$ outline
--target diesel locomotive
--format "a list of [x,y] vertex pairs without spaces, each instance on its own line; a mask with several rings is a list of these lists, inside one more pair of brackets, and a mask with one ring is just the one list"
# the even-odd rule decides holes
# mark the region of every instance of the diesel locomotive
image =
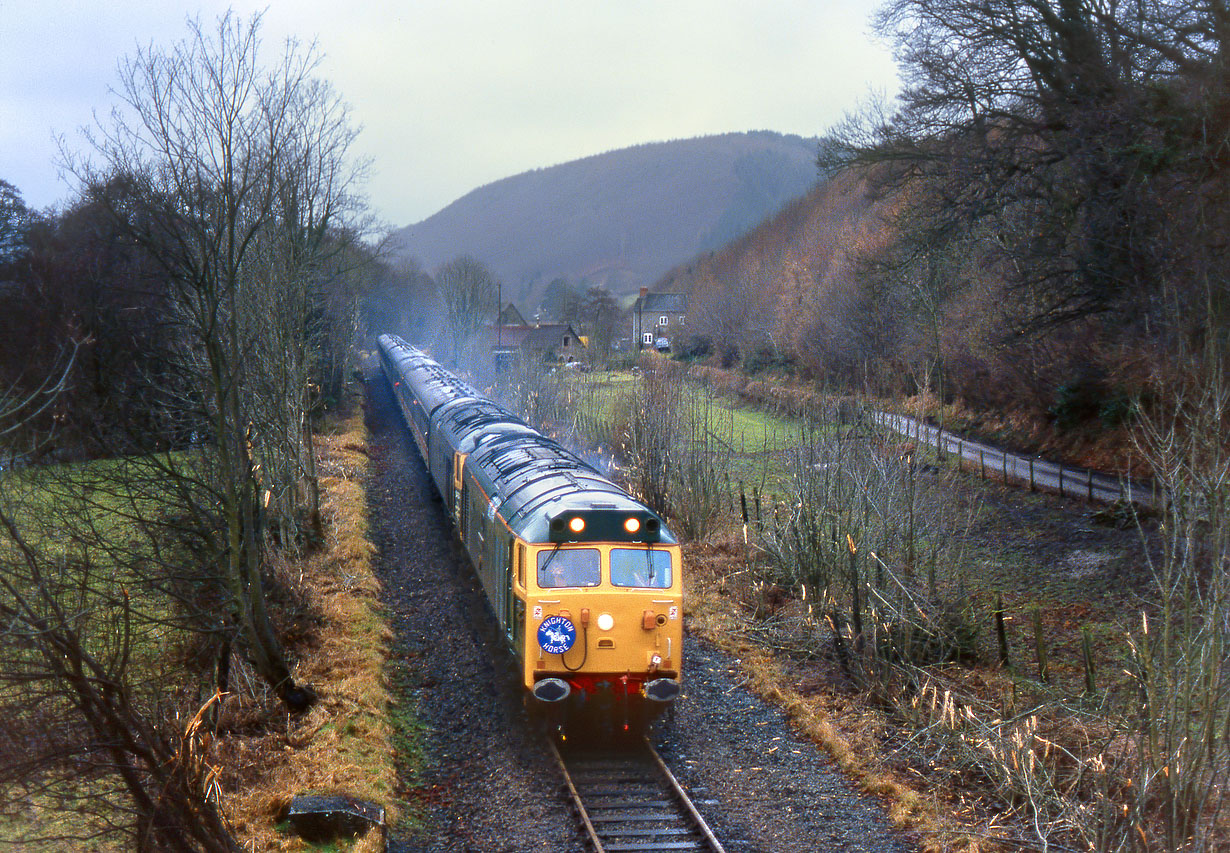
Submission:
[[569,450],[534,429],[398,337],[383,334],[378,340],[379,358],[398,405],[515,658],[522,683],[532,702],[565,717],[582,709],[596,709],[628,727],[650,719],[673,702],[680,692],[682,641],[682,579],[680,547],[659,516]]

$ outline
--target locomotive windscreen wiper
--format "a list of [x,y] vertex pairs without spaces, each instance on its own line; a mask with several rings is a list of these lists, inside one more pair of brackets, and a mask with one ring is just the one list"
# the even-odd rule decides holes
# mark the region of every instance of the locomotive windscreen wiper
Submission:
[[551,563],[560,549],[563,543],[561,542],[555,544],[546,561],[541,564],[538,569],[539,585],[543,586],[542,581]]

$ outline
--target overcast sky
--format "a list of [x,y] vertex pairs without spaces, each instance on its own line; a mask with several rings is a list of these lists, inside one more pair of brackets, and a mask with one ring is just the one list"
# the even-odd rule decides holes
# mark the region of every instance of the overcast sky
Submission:
[[635,144],[733,131],[763,129],[817,136],[874,92],[891,93],[897,85],[888,49],[870,37],[869,16],[880,0],[686,0],[311,0],[182,4],[167,0],[0,0],[0,177],[17,186],[30,206],[40,208],[63,202],[72,190],[57,176],[55,136],[63,134],[70,148],[80,149],[79,128],[110,108],[117,61],[140,44],[170,44],[184,37],[190,13],[212,22],[228,5],[244,15],[266,8],[262,37],[270,48],[289,36],[316,41],[325,57],[321,71],[350,104],[363,130],[357,148],[373,162],[367,192],[378,216],[395,227],[421,220],[477,186],[517,173]]

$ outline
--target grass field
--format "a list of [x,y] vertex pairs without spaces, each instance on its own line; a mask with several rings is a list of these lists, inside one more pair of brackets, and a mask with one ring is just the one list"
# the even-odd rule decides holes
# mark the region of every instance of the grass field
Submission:
[[[374,850],[375,838],[314,849],[281,833],[274,824],[284,804],[295,794],[342,790],[392,807],[394,805],[393,735],[387,714],[388,692],[383,679],[390,629],[380,608],[371,565],[363,481],[367,460],[361,415],[318,435],[318,465],[326,526],[325,546],[305,555],[274,554],[267,567],[271,584],[281,592],[274,600],[277,622],[286,628],[284,642],[296,665],[296,679],[315,688],[322,698],[310,712],[293,719],[248,665],[241,651],[232,655],[231,691],[218,718],[219,736],[198,742],[199,756],[212,768],[215,789],[233,831],[245,848]],[[72,605],[68,611],[97,656],[113,665],[125,634],[116,618],[126,594],[135,616],[128,636],[133,645],[123,675],[141,712],[175,742],[197,709],[211,694],[217,644],[204,635],[176,628],[179,608],[167,594],[182,595],[191,591],[168,575],[187,564],[189,556],[148,534],[139,521],[164,512],[155,460],[118,460],[11,472],[0,481],[5,508],[19,524],[49,570],[41,578],[17,576],[21,561],[2,567],[7,576],[32,589],[39,579]],[[95,852],[129,849],[124,836],[89,838],[105,821],[93,820],[79,808],[104,789],[112,791],[108,801],[94,800],[106,819],[119,815],[123,823],[127,796],[104,773],[91,778],[76,755],[33,778],[35,789],[0,791],[0,848],[44,852],[65,850],[64,840],[40,842],[36,838],[54,834],[74,838],[71,849]],[[5,679],[22,665],[11,644],[0,645],[0,712],[8,725],[37,722],[30,709],[14,710],[40,684]],[[69,705],[53,694],[36,708],[38,717],[81,728]],[[0,543],[0,559],[11,560],[16,550],[11,542]],[[0,737],[0,750],[22,746]],[[154,577],[164,581],[157,590],[145,582]],[[193,460],[182,455],[169,460],[184,465]]]
[[[0,540],[0,568],[13,588],[0,590],[6,605],[13,606],[20,595],[33,611],[57,623],[53,605],[63,608],[90,655],[114,667],[116,656],[126,649],[125,680],[135,696],[146,695],[165,679],[183,680],[173,661],[184,638],[175,628],[168,600],[154,594],[135,570],[153,560],[156,550],[139,529],[137,518],[150,512],[154,502],[146,489],[119,476],[136,468],[131,459],[57,465],[6,472],[0,479],[0,506],[37,560],[30,563],[10,535]],[[76,838],[73,849],[96,852],[123,849],[120,841],[102,834],[107,818],[88,813],[106,801],[122,802],[123,796],[114,780],[53,766],[31,779],[33,788],[13,787],[0,820],[0,842],[37,853],[63,849],[63,841],[39,841],[60,834]],[[71,700],[54,689],[46,663],[35,645],[6,644],[0,658],[0,711],[13,726],[75,720]],[[46,693],[37,709],[29,707],[27,697]]]
[[[739,483],[743,483],[749,494],[754,490],[767,494],[781,491],[784,472],[780,455],[805,441],[814,428],[801,418],[785,416],[744,405],[699,385],[688,383],[683,388],[678,408],[682,416],[698,419],[705,423],[717,445],[730,452],[730,476],[734,500],[738,499]],[[568,408],[596,421],[610,423],[621,416],[620,410],[637,400],[641,385],[641,375],[629,372],[596,372],[587,374],[572,374],[565,389]]]

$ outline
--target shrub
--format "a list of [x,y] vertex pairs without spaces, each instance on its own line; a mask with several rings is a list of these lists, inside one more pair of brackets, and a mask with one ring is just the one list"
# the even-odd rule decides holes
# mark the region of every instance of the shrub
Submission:
[[769,343],[762,343],[750,354],[744,358],[743,365],[744,372],[753,375],[768,371],[792,372],[795,365],[795,359],[793,355],[779,350]]
[[1104,401],[1098,412],[1098,417],[1104,427],[1111,429],[1125,424],[1131,421],[1135,414],[1135,405],[1133,399],[1125,393],[1117,393]]
[[673,356],[674,360],[689,362],[705,359],[713,354],[713,341],[708,335],[691,335],[676,346]]

